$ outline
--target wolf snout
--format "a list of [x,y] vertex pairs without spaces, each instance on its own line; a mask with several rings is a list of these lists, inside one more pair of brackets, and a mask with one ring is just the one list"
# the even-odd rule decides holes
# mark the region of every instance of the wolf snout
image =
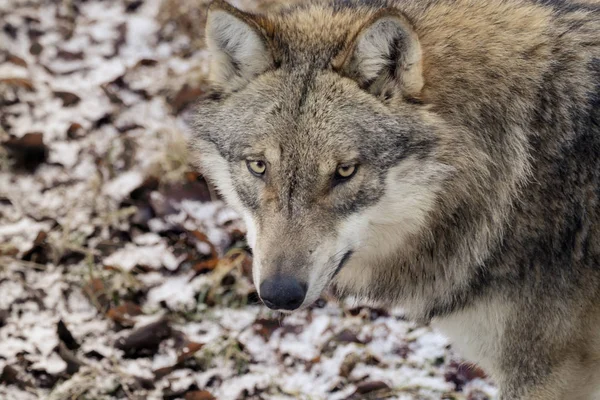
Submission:
[[270,308],[276,310],[295,310],[301,306],[305,298],[307,290],[307,285],[290,276],[283,276],[279,275],[265,279],[260,285],[260,296],[265,305]]

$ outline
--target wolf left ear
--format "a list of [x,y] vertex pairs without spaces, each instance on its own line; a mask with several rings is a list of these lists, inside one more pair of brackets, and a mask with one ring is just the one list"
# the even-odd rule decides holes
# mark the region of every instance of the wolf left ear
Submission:
[[394,9],[385,9],[377,13],[365,24],[359,30],[351,39],[345,49],[336,57],[332,63],[333,68],[344,75],[357,81],[364,89],[377,96],[384,95],[390,90],[399,89],[406,96],[418,97],[423,87],[422,62],[421,47],[417,35],[408,19],[401,13]]
[[207,46],[211,54],[210,73],[209,78],[212,83],[221,89],[228,92],[234,91],[242,87],[255,77],[268,69],[273,63],[264,32],[259,24],[257,16],[240,11],[222,0],[216,0],[211,5],[208,12],[206,28],[206,36]]

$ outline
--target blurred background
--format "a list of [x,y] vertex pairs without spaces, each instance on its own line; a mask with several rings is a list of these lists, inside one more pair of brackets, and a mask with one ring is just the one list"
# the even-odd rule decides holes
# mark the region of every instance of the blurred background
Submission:
[[[192,166],[186,148],[192,104],[206,92],[207,59],[202,35],[208,1],[203,0],[0,0],[0,399],[183,399],[187,400],[228,399],[492,399],[497,392],[481,370],[463,363],[439,333],[403,319],[402,313],[369,308],[349,301],[338,304],[325,296],[310,309],[284,317],[261,306],[251,281],[251,256],[244,241],[245,227]],[[264,12],[281,6],[284,2],[239,0],[231,3],[246,10]]]

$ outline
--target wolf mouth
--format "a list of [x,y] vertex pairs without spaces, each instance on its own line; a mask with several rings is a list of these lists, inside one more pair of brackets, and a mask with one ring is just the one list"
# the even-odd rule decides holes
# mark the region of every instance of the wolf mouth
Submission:
[[331,279],[335,278],[335,277],[341,270],[345,265],[352,255],[354,251],[350,250],[346,252],[340,261]]

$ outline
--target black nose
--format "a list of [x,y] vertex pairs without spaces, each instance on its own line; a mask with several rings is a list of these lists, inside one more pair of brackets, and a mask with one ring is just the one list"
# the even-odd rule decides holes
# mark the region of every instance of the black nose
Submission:
[[306,293],[306,284],[301,283],[292,277],[280,276],[274,276],[263,281],[260,286],[260,296],[267,307],[277,310],[295,310],[303,303]]

